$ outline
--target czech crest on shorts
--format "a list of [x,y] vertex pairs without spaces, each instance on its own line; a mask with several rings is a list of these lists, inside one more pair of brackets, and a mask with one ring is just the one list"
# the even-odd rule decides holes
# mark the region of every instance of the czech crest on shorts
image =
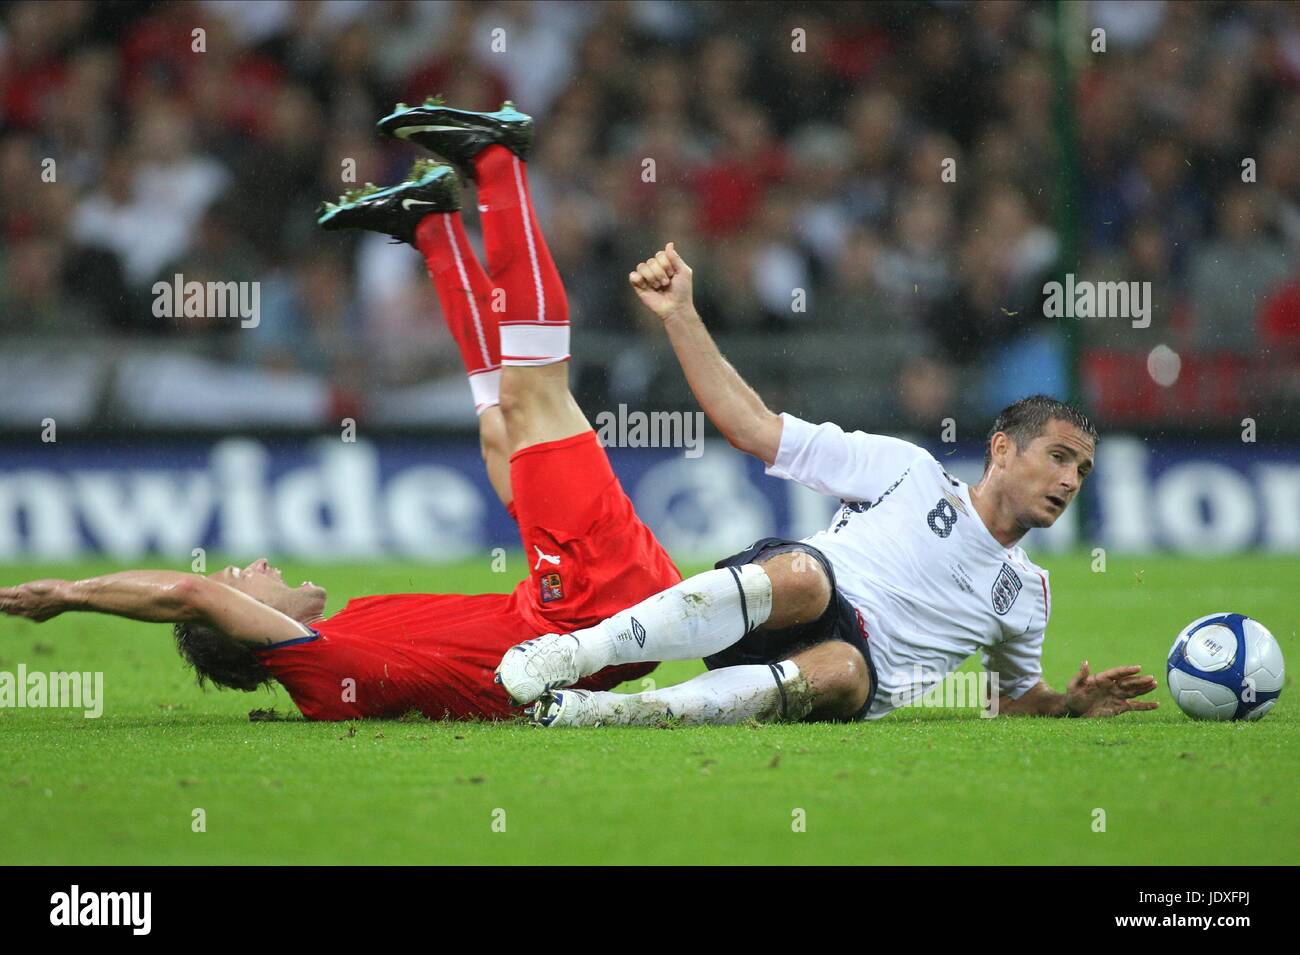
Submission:
[[1018,574],[1008,564],[1003,563],[992,588],[992,602],[995,612],[999,615],[1004,615],[1009,612],[1023,586],[1022,582]]
[[541,591],[541,602],[547,603],[563,599],[563,589],[561,575],[557,573],[550,573],[542,576],[540,585]]

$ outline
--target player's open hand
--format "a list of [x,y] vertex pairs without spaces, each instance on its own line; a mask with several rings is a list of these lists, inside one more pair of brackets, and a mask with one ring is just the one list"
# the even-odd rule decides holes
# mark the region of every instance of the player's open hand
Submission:
[[1158,703],[1151,701],[1140,701],[1133,698],[1152,692],[1158,684],[1152,675],[1142,675],[1140,665],[1118,667],[1095,674],[1091,673],[1089,663],[1084,660],[1077,674],[1068,683],[1065,701],[1067,709],[1072,715],[1084,717],[1109,717],[1132,711],[1157,709]]
[[61,580],[38,580],[10,587],[0,587],[0,612],[33,620],[37,622],[43,622],[60,614],[66,609],[63,588],[66,582]]
[[664,320],[679,312],[683,312],[693,308],[692,291],[692,270],[677,253],[673,243],[669,242],[664,249],[651,258],[639,264],[629,275],[629,281],[641,300],[655,315]]

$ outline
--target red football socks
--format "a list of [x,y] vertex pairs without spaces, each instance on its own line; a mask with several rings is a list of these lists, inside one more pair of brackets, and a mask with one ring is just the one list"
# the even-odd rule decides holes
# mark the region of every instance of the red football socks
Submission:
[[497,315],[493,311],[493,287],[470,245],[459,212],[430,214],[421,221],[416,230],[416,246],[423,255],[450,330],[458,345],[468,376],[477,411],[480,415],[489,407],[499,404],[501,354]]
[[536,220],[528,187],[525,164],[503,146],[493,145],[483,150],[474,159],[488,270],[496,293],[505,295],[505,310],[500,321],[501,362],[506,365],[536,366],[565,361],[570,357],[568,304],[561,279]]

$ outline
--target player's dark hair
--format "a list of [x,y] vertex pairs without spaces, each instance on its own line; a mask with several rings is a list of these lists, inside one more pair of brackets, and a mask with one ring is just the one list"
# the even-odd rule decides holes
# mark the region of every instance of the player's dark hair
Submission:
[[1081,430],[1091,438],[1095,446],[1099,439],[1098,433],[1088,417],[1076,406],[1042,394],[1038,394],[1020,399],[1003,409],[997,417],[986,438],[984,461],[985,472],[990,467],[992,458],[991,443],[993,436],[999,432],[1007,434],[1018,450],[1022,450],[1044,433],[1049,421],[1062,420]]
[[212,627],[197,623],[177,623],[174,627],[174,635],[178,651],[195,672],[199,686],[203,687],[209,681],[221,688],[230,688],[250,692],[273,683],[272,674],[260,661],[249,646]]

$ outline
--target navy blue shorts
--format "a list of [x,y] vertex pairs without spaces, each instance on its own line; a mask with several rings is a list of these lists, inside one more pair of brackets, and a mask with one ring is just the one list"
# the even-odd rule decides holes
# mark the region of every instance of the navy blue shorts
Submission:
[[868,669],[871,685],[865,704],[851,719],[863,720],[876,695],[878,681],[867,640],[857,612],[837,588],[834,571],[825,555],[815,547],[799,541],[769,537],[760,540],[744,551],[718,562],[715,568],[738,567],[788,552],[802,551],[818,560],[829,580],[833,596],[825,612],[815,621],[779,630],[754,629],[736,643],[704,660],[709,669],[740,665],[771,664],[785,660],[801,650],[831,640],[841,640],[860,650]]

